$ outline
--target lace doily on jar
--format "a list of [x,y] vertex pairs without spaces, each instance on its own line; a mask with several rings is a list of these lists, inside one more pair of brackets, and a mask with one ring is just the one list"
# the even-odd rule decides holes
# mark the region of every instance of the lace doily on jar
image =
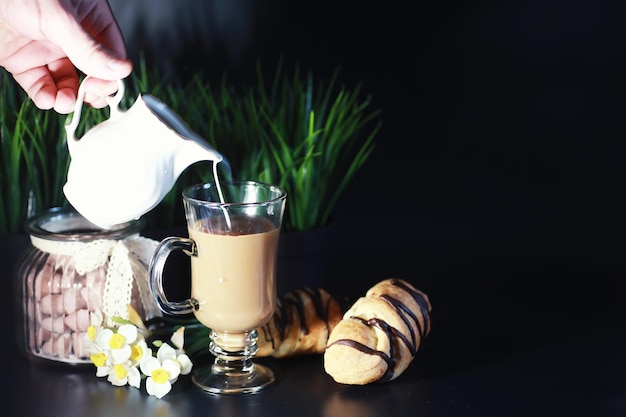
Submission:
[[152,255],[158,244],[157,241],[135,234],[121,240],[112,240],[104,239],[87,242],[62,242],[49,240],[31,236],[33,246],[47,253],[73,256],[76,272],[82,275],[107,265],[105,284],[102,299],[103,313],[106,318],[108,326],[114,326],[113,317],[129,318],[127,305],[131,303],[133,281],[137,286],[140,299],[145,315],[144,320],[163,315],[162,314],[150,292],[148,272],[148,266]]

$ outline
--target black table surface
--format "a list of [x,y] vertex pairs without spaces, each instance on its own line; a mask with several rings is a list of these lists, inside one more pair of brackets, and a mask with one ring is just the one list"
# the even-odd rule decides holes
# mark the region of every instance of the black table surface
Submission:
[[145,391],[127,387],[114,387],[101,378],[96,378],[93,369],[62,368],[38,365],[19,359],[5,376],[5,388],[8,381],[13,416],[102,416],[123,415],[176,416],[208,415],[221,416],[356,416],[547,416],[552,415],[585,416],[622,416],[626,409],[626,352],[621,330],[607,328],[587,337],[548,343],[536,348],[510,353],[480,362],[470,363],[437,352],[439,337],[435,334],[406,372],[393,382],[363,386],[346,386],[335,383],[324,373],[321,356],[264,361],[271,364],[277,373],[279,381],[272,387],[255,395],[233,396],[206,395],[187,378],[182,378],[162,400],[148,396]]
[[[586,290],[561,290],[562,297],[540,296],[551,291],[548,284],[538,285],[546,277],[528,278],[517,285],[513,276],[491,260],[489,268],[458,259],[448,274],[441,274],[434,279],[415,265],[404,270],[407,278],[428,294],[433,305],[432,332],[424,341],[408,369],[393,381],[362,386],[336,384],[323,368],[323,357],[319,355],[275,359],[261,357],[259,361],[270,365],[278,375],[276,384],[254,395],[216,396],[207,394],[196,387],[188,376],[182,376],[162,400],[147,395],[143,383],[140,389],[113,386],[104,379],[95,376],[95,368],[89,365],[79,367],[52,365],[33,361],[20,353],[16,343],[4,343],[10,356],[4,356],[3,395],[8,395],[8,410],[16,416],[103,416],[122,415],[177,416],[207,415],[216,416],[427,416],[626,416],[626,340],[619,313],[605,314],[600,306],[608,303]],[[338,265],[334,270],[345,278],[322,284],[336,294],[360,295],[378,278],[376,266],[368,268],[356,259],[362,259],[366,250],[350,251],[339,240],[332,258],[346,267],[344,272]],[[414,247],[377,247],[370,243],[380,262],[407,258]],[[500,279],[503,272],[513,289],[508,292],[489,281],[492,274]],[[360,285],[347,276],[348,269],[363,279]],[[563,266],[562,276],[581,266],[573,265],[569,270]],[[404,269],[401,264],[399,269],[387,266],[390,272]]]
[[[432,330],[407,370],[392,382],[362,386],[337,385],[324,371],[321,356],[263,359],[277,371],[278,383],[264,391],[250,396],[209,396],[184,376],[161,401],[135,388],[113,386],[95,375],[94,368],[52,367],[29,361],[5,333],[0,377],[3,402],[0,415],[31,416],[340,416],[344,417],[391,416],[593,416],[626,416],[626,275],[625,130],[624,71],[626,37],[622,2],[582,1],[432,2],[414,12],[409,2],[321,2],[303,12],[294,2],[286,2],[288,15],[270,28],[277,31],[273,38],[259,37],[259,41],[322,72],[342,63],[345,76],[364,83],[384,112],[384,126],[371,159],[346,191],[334,216],[337,228],[328,270],[321,284],[336,295],[353,298],[362,294],[376,281],[393,276],[406,279],[428,294],[433,305]],[[220,70],[219,59],[208,64]]]

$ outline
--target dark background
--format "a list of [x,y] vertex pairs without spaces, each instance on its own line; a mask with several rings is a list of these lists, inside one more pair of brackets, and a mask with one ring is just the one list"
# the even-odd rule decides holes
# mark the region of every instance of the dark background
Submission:
[[200,68],[218,79],[225,70],[242,83],[250,79],[259,58],[269,65],[281,57],[328,77],[338,64],[345,84],[361,83],[383,110],[383,128],[377,138],[377,149],[340,201],[335,214],[334,240],[329,248],[329,263],[321,284],[336,295],[351,300],[385,277],[402,277],[427,293],[432,303],[432,330],[404,375],[391,383],[346,388],[333,383],[322,371],[318,357],[278,359],[274,365],[285,377],[281,384],[257,397],[209,398],[183,379],[167,402],[156,402],[135,390],[116,389],[87,373],[30,366],[20,357],[10,369],[6,393],[19,415],[111,415],[115,410],[190,415],[195,411],[215,414],[371,416],[375,415],[466,416],[623,416],[626,409],[625,385],[626,377],[624,327],[626,316],[626,199],[624,195],[626,144],[624,139],[626,22],[623,3],[598,0],[460,1],[417,2],[244,0],[110,0],[127,39],[129,54],[136,59],[143,50],[151,66],[158,66],[172,79],[189,75]]
[[199,67],[218,78],[225,69],[243,82],[254,73],[255,61],[276,62],[281,56],[324,77],[340,64],[345,84],[361,83],[383,110],[384,127],[377,138],[377,149],[337,207],[331,267],[324,279],[324,285],[338,294],[361,295],[375,282],[388,277],[403,277],[427,293],[433,304],[433,337],[439,337],[437,348],[452,355],[490,357],[508,349],[522,348],[547,339],[569,338],[624,319],[626,202],[624,191],[626,149],[624,119],[626,15],[620,2],[550,0],[410,3],[362,1],[215,1],[166,2],[112,1],[128,40],[129,54],[136,58],[139,50],[172,77],[185,77]]

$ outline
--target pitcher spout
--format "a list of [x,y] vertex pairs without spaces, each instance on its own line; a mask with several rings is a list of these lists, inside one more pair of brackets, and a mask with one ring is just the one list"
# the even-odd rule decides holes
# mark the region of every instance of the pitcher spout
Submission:
[[192,140],[184,139],[173,156],[172,159],[173,172],[176,178],[187,168],[191,165],[201,161],[211,161],[215,164],[224,160],[224,157],[215,150]]
[[181,148],[186,152],[191,152],[189,160],[195,162],[206,160],[214,161],[216,163],[223,160],[223,156],[217,151],[203,138],[192,130],[183,119],[163,102],[151,94],[141,94],[141,97],[148,108],[162,123],[172,130],[186,142],[181,142]]
[[170,155],[174,178],[177,178],[186,168],[195,163],[202,161],[211,161],[215,164],[224,160],[223,156],[216,150],[203,138],[191,129],[182,118],[164,103],[153,95],[143,93],[141,98],[146,107],[170,130],[175,134],[176,149]]

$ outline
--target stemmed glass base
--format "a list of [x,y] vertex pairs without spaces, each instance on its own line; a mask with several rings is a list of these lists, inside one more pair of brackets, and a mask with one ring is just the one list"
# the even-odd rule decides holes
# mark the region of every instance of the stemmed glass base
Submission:
[[215,357],[213,364],[204,368],[200,368],[192,375],[192,381],[206,392],[214,394],[242,394],[255,393],[272,384],[276,380],[273,371],[265,366],[254,363],[252,359],[257,351],[257,331],[253,330],[241,333],[234,333],[220,332],[212,330],[210,336],[209,350]]

